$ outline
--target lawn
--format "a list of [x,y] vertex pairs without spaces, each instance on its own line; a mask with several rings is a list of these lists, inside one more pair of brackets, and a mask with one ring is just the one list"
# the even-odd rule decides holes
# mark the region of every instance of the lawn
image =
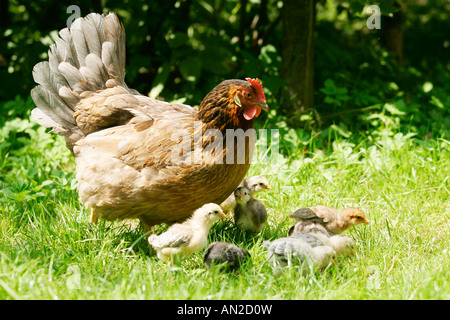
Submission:
[[[0,198],[0,299],[287,299],[450,299],[450,251],[450,222],[450,141],[438,136],[429,139],[387,127],[370,132],[357,132],[344,136],[337,130],[328,130],[330,144],[323,148],[316,148],[313,133],[309,141],[274,156],[270,162],[259,161],[252,166],[248,175],[264,174],[273,188],[257,197],[267,205],[269,215],[268,222],[262,233],[255,235],[238,231],[230,219],[215,224],[210,233],[210,242],[220,240],[231,242],[248,249],[252,257],[252,264],[246,265],[237,273],[221,273],[214,269],[208,271],[202,263],[202,251],[183,261],[178,268],[159,261],[149,248],[141,229],[136,223],[112,223],[102,221],[94,227],[89,221],[89,214],[77,200],[74,160],[61,139],[50,134],[25,118],[6,121],[1,129],[0,142],[1,193]],[[360,225],[345,232],[357,242],[355,256],[338,258],[337,262],[324,269],[302,274],[298,268],[289,269],[279,276],[274,276],[266,260],[266,249],[260,246],[263,241],[285,236],[293,221],[287,216],[299,207],[319,204],[337,207],[356,206],[366,211],[370,225]]]

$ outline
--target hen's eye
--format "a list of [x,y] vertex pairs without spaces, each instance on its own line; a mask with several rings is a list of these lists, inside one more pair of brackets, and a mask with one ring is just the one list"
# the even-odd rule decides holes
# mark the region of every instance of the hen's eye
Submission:
[[245,95],[245,96],[247,99],[251,99],[252,98],[252,94],[250,92],[246,92]]

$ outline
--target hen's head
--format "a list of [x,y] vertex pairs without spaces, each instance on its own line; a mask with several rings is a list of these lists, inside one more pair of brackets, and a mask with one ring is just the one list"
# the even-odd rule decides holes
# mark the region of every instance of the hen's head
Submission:
[[241,128],[245,129],[253,126],[254,118],[259,116],[261,110],[268,112],[269,109],[267,104],[262,85],[258,79],[245,78],[247,80],[225,80],[215,87],[203,100],[200,105],[197,119],[202,121],[207,124],[209,128],[213,128],[221,130]]

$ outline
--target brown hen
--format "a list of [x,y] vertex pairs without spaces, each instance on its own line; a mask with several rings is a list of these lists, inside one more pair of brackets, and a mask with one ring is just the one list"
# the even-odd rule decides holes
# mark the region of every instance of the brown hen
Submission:
[[93,14],[76,20],[71,27],[60,31],[60,36],[50,48],[48,61],[38,63],[33,70],[33,76],[38,85],[30,92],[37,107],[32,112],[32,117],[41,125],[52,128],[52,132],[65,136],[68,147],[75,156],[80,201],[92,210],[92,219],[95,223],[98,217],[109,220],[137,218],[149,226],[161,223],[172,223],[184,220],[202,205],[212,202],[219,204],[236,188],[245,176],[250,164],[255,138],[253,122],[262,109],[268,111],[262,86],[258,79],[226,80],[217,85],[203,100],[198,109],[182,104],[165,102],[145,96],[127,87],[124,81],[125,67],[125,31],[114,12],[107,15]]

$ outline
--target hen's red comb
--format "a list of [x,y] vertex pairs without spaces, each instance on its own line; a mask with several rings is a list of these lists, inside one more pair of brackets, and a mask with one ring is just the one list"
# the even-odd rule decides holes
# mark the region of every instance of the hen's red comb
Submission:
[[261,98],[265,100],[266,100],[265,97],[262,85],[262,83],[258,81],[260,80],[258,78],[254,79],[250,78],[245,78],[255,89],[260,97]]

